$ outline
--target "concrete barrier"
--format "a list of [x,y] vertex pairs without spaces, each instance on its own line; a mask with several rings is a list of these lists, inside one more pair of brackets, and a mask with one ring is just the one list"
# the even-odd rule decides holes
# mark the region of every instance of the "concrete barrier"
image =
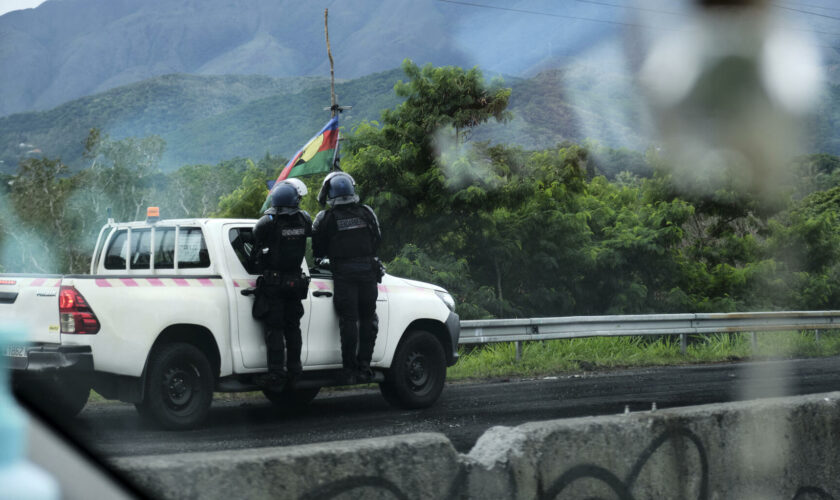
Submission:
[[596,498],[643,499],[757,499],[804,500],[838,498],[840,484],[840,392],[825,395],[699,406],[690,408],[593,418],[582,418],[525,424],[514,428],[495,427],[489,430],[480,438],[469,455],[468,490],[472,498],[563,499]]
[[488,429],[468,455],[458,454],[445,436],[433,433],[301,446],[117,459],[113,462],[156,496],[168,498],[284,498],[305,499],[338,498],[393,499],[460,498],[493,499],[749,499],[810,500],[840,499],[840,392],[820,395],[712,405],[611,416],[567,419]]
[[139,487],[148,491],[156,498],[226,500],[253,499],[296,499],[317,500],[335,498],[391,499],[438,498],[449,496],[448,485],[461,483],[459,455],[447,438],[441,434],[421,433],[400,436],[297,446],[115,459],[113,463],[119,469],[126,471]]

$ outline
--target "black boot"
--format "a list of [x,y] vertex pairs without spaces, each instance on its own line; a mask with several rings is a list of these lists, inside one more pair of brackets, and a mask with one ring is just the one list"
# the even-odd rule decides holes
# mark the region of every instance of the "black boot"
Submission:
[[369,363],[363,362],[358,363],[358,372],[357,379],[358,383],[368,383],[372,381],[374,377],[374,373],[370,367]]
[[255,380],[257,384],[266,389],[281,389],[285,386],[288,377],[285,371],[280,372],[276,371],[258,375]]
[[302,365],[299,363],[294,363],[289,366],[287,377],[287,384],[291,389],[295,382],[300,376],[302,373]]
[[342,385],[353,385],[357,383],[356,378],[356,371],[351,368],[343,368],[340,375],[339,382]]

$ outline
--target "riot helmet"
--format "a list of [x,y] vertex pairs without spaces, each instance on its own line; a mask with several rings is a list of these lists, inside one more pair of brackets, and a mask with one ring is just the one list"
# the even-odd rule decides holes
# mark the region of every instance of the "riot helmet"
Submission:
[[304,182],[297,178],[289,178],[280,182],[285,182],[293,185],[297,190],[301,198],[302,198],[308,194],[308,190]]
[[282,207],[295,208],[299,206],[300,198],[301,198],[298,190],[295,185],[286,181],[283,181],[274,186],[271,192],[271,207]]
[[355,182],[351,176],[344,172],[334,172],[327,175],[323,182],[321,189],[318,195],[318,200],[321,205],[328,203],[331,206],[358,202],[359,198],[355,192]]

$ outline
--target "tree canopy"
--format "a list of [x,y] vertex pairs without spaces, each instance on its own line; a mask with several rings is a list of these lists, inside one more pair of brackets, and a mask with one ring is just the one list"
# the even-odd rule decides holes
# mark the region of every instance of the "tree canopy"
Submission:
[[[790,164],[799,181],[771,205],[738,192],[723,190],[687,193],[679,189],[654,148],[644,153],[613,148],[591,142],[562,142],[539,151],[473,139],[472,131],[481,124],[511,119],[507,108],[512,91],[500,80],[486,81],[478,69],[420,66],[404,61],[405,80],[393,89],[402,102],[382,112],[380,121],[368,121],[343,132],[341,167],[355,177],[360,198],[377,212],[384,232],[381,254],[391,274],[441,284],[453,293],[461,318],[688,312],[717,312],[777,309],[830,309],[840,307],[840,157],[817,153],[797,158]],[[74,174],[58,158],[30,158],[21,162],[15,175],[3,177],[0,189],[0,266],[4,272],[84,272],[97,232],[110,210],[117,220],[141,220],[146,205],[160,205],[164,217],[223,217],[256,218],[267,193],[266,182],[275,178],[287,160],[268,154],[259,159],[236,158],[213,165],[186,165],[166,175],[159,167],[166,143],[156,136],[115,140],[93,129],[83,145],[88,167]],[[304,178],[310,192],[302,206],[313,213],[321,208],[314,199],[324,176]]]

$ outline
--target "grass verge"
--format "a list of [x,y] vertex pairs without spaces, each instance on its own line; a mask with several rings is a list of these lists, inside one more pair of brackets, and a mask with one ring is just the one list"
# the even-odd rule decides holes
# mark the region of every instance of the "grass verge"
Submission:
[[757,349],[753,351],[751,337],[749,333],[718,334],[690,336],[686,354],[680,352],[679,336],[637,337],[605,337],[527,342],[523,343],[521,360],[517,361],[515,343],[488,344],[471,349],[462,347],[460,360],[447,373],[447,380],[462,380],[505,377],[530,377],[602,369],[707,363],[737,360],[828,356],[840,354],[840,331],[821,332],[818,342],[814,331],[761,332],[757,334]]

